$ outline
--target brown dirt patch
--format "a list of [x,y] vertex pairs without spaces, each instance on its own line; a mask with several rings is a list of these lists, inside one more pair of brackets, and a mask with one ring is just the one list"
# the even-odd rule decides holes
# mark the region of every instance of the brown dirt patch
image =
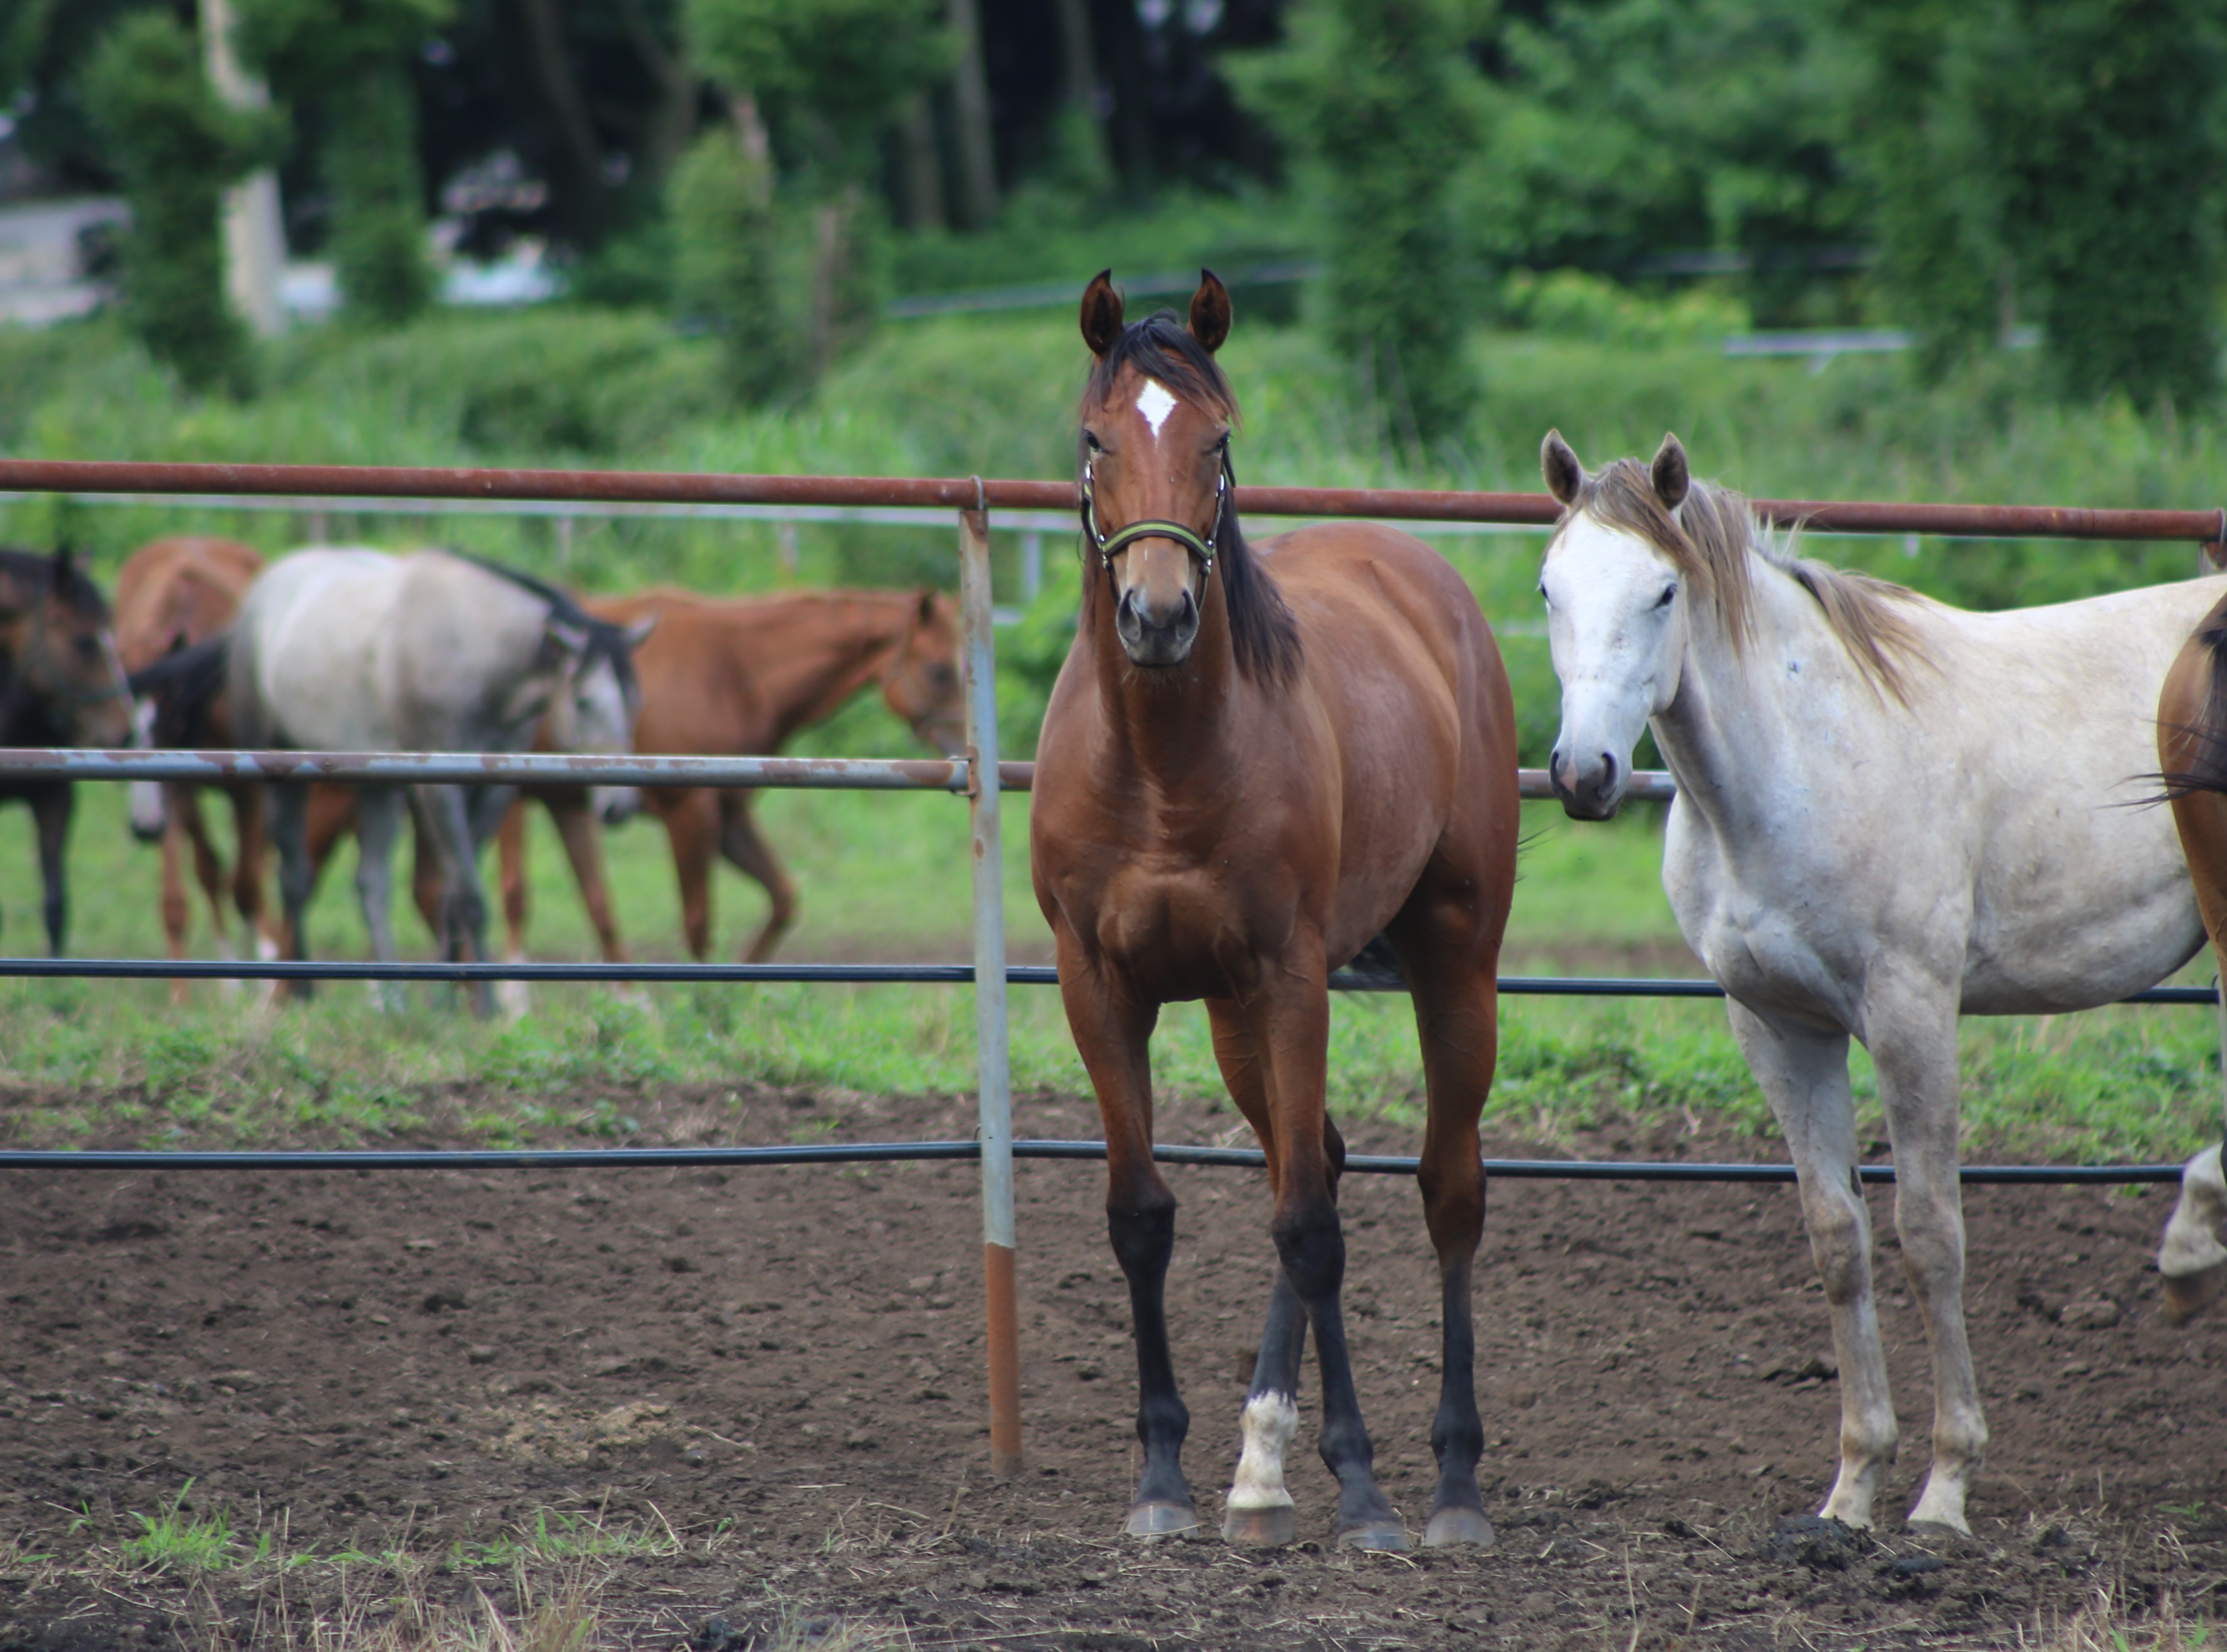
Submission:
[[[617,1563],[606,1586],[609,1644],[676,1647],[716,1612],[742,1632],[788,1607],[906,1633],[912,1646],[1643,1646],[1999,1643],[2112,1587],[2136,1611],[2166,1598],[2205,1614],[2227,1568],[2227,1418],[2216,1401],[2227,1314],[2178,1332],[2160,1324],[2149,1255],[2169,1201],[2084,1190],[1969,1190],[1973,1338],[1994,1439],[1969,1542],[1922,1544],[1895,1524],[1856,1547],[1776,1527],[1813,1510],[1827,1485],[1838,1410],[1825,1317],[1790,1189],[1497,1183],[1479,1275],[1479,1369],[1496,1552],[1401,1560],[1323,1553],[1331,1502],[1304,1421],[1292,1480],[1307,1545],[1268,1557],[1204,1542],[1136,1547],[1114,1540],[1131,1482],[1134,1391],[1123,1290],[1104,1241],[1097,1166],[1031,1164],[1019,1170],[1028,1473],[1006,1483],[984,1474],[978,1213],[970,1165],[807,1167],[719,1172],[0,1173],[0,1535],[62,1553],[156,1508],[192,1479],[195,1505],[278,1527],[297,1550],[482,1542],[547,1506],[679,1529],[686,1553]],[[1171,1168],[1182,1208],[1170,1306],[1194,1427],[1186,1463],[1207,1519],[1216,1518],[1271,1261],[1258,1173]],[[1349,1304],[1360,1387],[1387,1491],[1416,1524],[1428,1508],[1435,1289],[1413,1187],[1388,1177],[1349,1181]],[[171,1628],[248,1604],[224,1573],[195,1604],[172,1584],[104,1598],[77,1573],[0,1566],[0,1648],[167,1643]],[[756,1139],[782,1139],[781,1120],[877,1138],[966,1134],[967,1108],[950,1100],[764,1094],[750,1107]],[[1905,1508],[1926,1462],[1923,1333],[1899,1286],[1887,1199],[1875,1190],[1889,1349],[1907,1441],[1887,1509]],[[1772,1157],[1772,1144],[1694,1139],[1670,1127],[1603,1131],[1579,1146],[1601,1156]],[[1018,1105],[1024,1134],[1094,1134],[1088,1104],[1043,1096]],[[1165,1136],[1217,1140],[1231,1116],[1177,1109]],[[635,1097],[651,1127],[702,1111],[701,1096]],[[1401,1151],[1402,1132],[1363,1126],[1356,1148]],[[427,1584],[462,1597],[467,1567]]]

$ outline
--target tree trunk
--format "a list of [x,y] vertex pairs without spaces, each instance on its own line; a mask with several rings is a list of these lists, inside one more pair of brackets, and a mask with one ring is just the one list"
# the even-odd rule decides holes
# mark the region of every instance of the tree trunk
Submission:
[[622,16],[631,46],[660,88],[659,100],[642,130],[640,169],[652,181],[666,177],[695,135],[699,82],[683,45],[670,50],[658,35],[640,0],[623,0]]
[[960,51],[951,79],[958,150],[960,215],[968,227],[984,227],[995,217],[999,207],[987,86],[981,52],[977,0],[947,0],[947,20]]
[[946,224],[941,161],[932,107],[928,93],[919,90],[906,101],[902,112],[899,136],[902,150],[900,168],[906,223],[913,230],[941,230]]
[[604,174],[605,157],[569,61],[563,21],[554,0],[512,0],[524,48],[523,60],[533,90],[554,126],[557,142],[550,159],[558,231],[580,248],[592,247],[601,239],[609,223],[609,186]]
[[[275,171],[265,167],[227,190],[224,200],[223,225],[227,292],[232,305],[257,337],[271,337],[284,330],[286,317],[280,302],[280,281],[285,252],[278,179]],[[233,40],[236,21],[231,0],[200,0],[200,21],[207,75],[219,99],[233,109],[260,111],[270,105],[268,86],[261,78],[246,73],[239,63]]]

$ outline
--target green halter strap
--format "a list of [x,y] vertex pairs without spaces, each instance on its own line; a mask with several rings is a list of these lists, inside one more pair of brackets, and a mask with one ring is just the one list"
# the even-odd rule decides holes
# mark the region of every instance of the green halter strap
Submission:
[[1134,542],[1149,538],[1165,538],[1178,543],[1200,561],[1203,577],[1211,578],[1215,561],[1214,541],[1218,540],[1228,505],[1232,482],[1230,462],[1225,450],[1216,486],[1215,519],[1208,536],[1203,537],[1184,523],[1151,518],[1133,522],[1108,535],[1101,531],[1096,517],[1093,462],[1086,462],[1081,485],[1081,504],[1083,529],[1101,558],[1101,569],[1109,570],[1112,558]]

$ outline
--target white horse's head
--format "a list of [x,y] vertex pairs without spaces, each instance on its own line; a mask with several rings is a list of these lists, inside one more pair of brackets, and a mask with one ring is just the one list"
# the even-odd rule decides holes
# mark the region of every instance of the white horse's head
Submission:
[[[167,796],[165,785],[161,781],[137,781],[129,783],[129,822],[133,836],[142,842],[155,843],[163,836],[167,825]],[[155,744],[155,725],[158,709],[153,698],[137,701],[133,712],[131,749],[152,749]]]
[[631,655],[655,627],[655,615],[623,627],[602,620],[552,616],[547,634],[564,653],[561,676],[547,710],[549,745],[560,751],[609,755],[631,752],[634,728],[641,709],[640,686]]
[[[1552,660],[1562,687],[1562,719],[1548,774],[1568,815],[1581,820],[1607,820],[1618,811],[1629,782],[1633,751],[1650,718],[1668,710],[1677,695],[1688,642],[1687,576],[1659,544],[1633,524],[1654,512],[1673,533],[1690,484],[1687,456],[1675,436],[1667,436],[1646,475],[1644,490],[1613,471],[1590,479],[1559,431],[1549,431],[1542,447],[1542,467],[1548,488],[1567,510],[1545,557],[1539,589],[1547,604]],[[1619,490],[1613,502],[1599,497],[1613,483]]]

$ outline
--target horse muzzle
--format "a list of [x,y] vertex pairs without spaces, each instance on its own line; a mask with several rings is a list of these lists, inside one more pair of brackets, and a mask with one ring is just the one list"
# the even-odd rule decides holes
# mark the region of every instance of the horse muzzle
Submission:
[[596,814],[603,826],[608,828],[616,828],[635,818],[642,807],[642,796],[639,788],[632,786],[599,787],[591,788],[591,797]]
[[1618,813],[1628,786],[1629,770],[1611,752],[1604,751],[1582,762],[1568,758],[1559,746],[1550,756],[1549,777],[1554,790],[1569,818],[1588,821],[1606,821]]
[[167,826],[167,799],[163,781],[137,781],[129,784],[129,824],[133,837],[141,843],[157,843],[164,835]]
[[1188,658],[1196,640],[1201,617],[1198,603],[1188,585],[1184,585],[1172,603],[1155,603],[1138,587],[1122,590],[1116,609],[1115,628],[1124,650],[1132,663],[1141,667],[1163,667],[1183,664]]

